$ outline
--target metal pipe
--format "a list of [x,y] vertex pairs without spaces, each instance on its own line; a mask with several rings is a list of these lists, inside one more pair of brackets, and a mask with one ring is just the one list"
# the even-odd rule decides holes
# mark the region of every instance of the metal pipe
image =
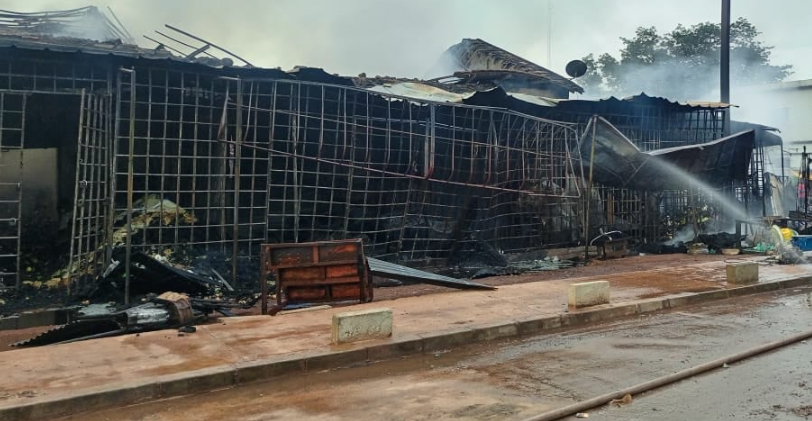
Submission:
[[135,119],[136,93],[136,75],[134,69],[120,69],[130,74],[129,134],[127,186],[127,207],[126,230],[125,265],[125,280],[124,303],[129,305],[131,276],[130,271],[131,262],[132,242],[133,197],[134,185],[134,141]]
[[[298,158],[330,164],[348,168],[355,169],[381,174],[420,180],[426,180],[425,176],[384,170],[346,162],[338,162],[330,159],[320,158],[293,153],[247,144],[242,144],[241,148],[271,152],[280,156],[284,156],[294,158]],[[538,193],[533,190],[520,190],[509,188],[480,184],[433,179],[428,180],[437,183],[459,186],[473,187],[490,190],[505,192],[518,192],[526,195],[529,197],[551,197],[576,199],[581,196],[577,194],[573,195],[565,194],[558,195],[543,193]],[[221,139],[217,142],[233,145],[237,145],[236,141],[230,141]]]
[[181,51],[169,46],[164,43],[154,39],[146,35],[143,35],[143,37],[151,41],[156,43],[160,46],[162,46],[171,51],[175,52],[175,53],[185,57],[186,53],[181,52]]
[[233,215],[232,238],[232,285],[238,287],[238,271],[239,265],[238,261],[239,251],[239,225],[241,169],[243,136],[242,123],[242,106],[243,100],[242,81],[238,79],[236,83],[237,88],[235,117],[236,119],[235,131],[234,172]]
[[27,102],[27,95],[22,95],[20,129],[21,127],[20,136],[19,173],[19,182],[17,186],[18,191],[17,202],[17,217],[16,248],[17,257],[16,260],[16,276],[15,289],[19,291],[22,285],[21,270],[21,262],[20,260],[22,243],[21,242],[23,190],[22,185],[23,181],[22,177],[24,169],[25,135],[26,114]]
[[188,37],[203,43],[211,45],[213,47],[242,61],[249,67],[256,67],[243,58],[219,46],[178,28],[165,24],[165,27],[172,30],[187,36]]
[[780,147],[781,163],[781,177],[782,183],[785,182],[786,178],[785,169],[785,162],[784,153],[785,151],[783,147],[783,139]]
[[[593,245],[596,240],[605,236],[609,236],[613,234],[622,234],[622,232],[617,230],[613,230],[599,235],[592,239],[589,243],[590,246]],[[610,239],[611,241],[611,236]]]
[[108,4],[107,8],[109,12],[119,26],[122,32],[127,36],[129,41],[134,44],[136,42],[135,41],[131,34],[119,19],[110,6]]
[[769,343],[705,363],[646,382],[598,396],[590,399],[527,418],[522,421],[552,421],[606,404],[615,399],[621,398],[627,394],[637,395],[722,367],[726,364],[733,363],[765,353],[812,337],[812,330],[780,340]]
[[[731,9],[731,0],[722,0],[721,33],[721,46],[720,69],[720,99],[722,103],[730,103],[730,31]],[[724,111],[724,120],[723,135],[728,135],[730,131],[730,114],[729,109]]]
[[[194,50],[198,50],[199,48],[169,36],[157,30],[154,31],[158,34],[162,36],[179,44],[192,49]],[[211,57],[212,58],[219,59],[219,58],[204,50],[203,53]],[[165,43],[161,43],[162,45],[166,45]],[[208,45],[210,44],[205,44]]]
[[809,156],[806,150],[806,146],[803,146],[803,152],[801,158],[802,162],[801,173],[802,178],[803,176],[804,206],[803,205],[804,213],[804,228],[807,228],[808,224],[808,217],[809,193],[810,187],[809,176],[810,178],[809,169]]
[[592,133],[590,159],[590,164],[588,186],[585,195],[586,199],[584,220],[585,218],[584,227],[585,251],[584,261],[586,264],[589,260],[589,250],[590,244],[586,241],[589,237],[589,218],[592,188],[593,186],[593,179],[594,159],[595,147],[596,127],[598,116],[592,116]]

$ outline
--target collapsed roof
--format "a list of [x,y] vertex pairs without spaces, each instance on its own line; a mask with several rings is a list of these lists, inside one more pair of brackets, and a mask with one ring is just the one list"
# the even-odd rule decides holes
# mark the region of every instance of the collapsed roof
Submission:
[[728,185],[735,181],[742,181],[746,179],[754,143],[754,130],[748,130],[706,143],[643,152],[616,128],[604,118],[595,116],[587,125],[579,145],[585,173],[592,173],[595,181],[609,186],[656,191],[697,187],[692,180],[679,176],[680,170],[713,187]]
[[522,78],[542,80],[565,89],[569,92],[584,93],[583,88],[566,78],[550,70],[480,39],[464,39],[459,43],[454,45],[447,50],[446,55],[454,61],[466,71],[453,74],[470,82],[478,80]]
[[93,6],[89,6],[81,8],[59,11],[24,13],[4,10],[0,10],[0,34],[32,38],[37,37],[69,38],[102,41],[111,41],[124,40],[130,43],[134,43],[131,37],[124,27],[110,19]]
[[[161,42],[146,36],[144,37],[157,43],[157,47],[151,49],[138,46],[127,30],[110,10],[110,18],[93,5],[77,9],[28,13],[0,10],[0,48],[14,48],[24,50],[43,50],[64,53],[78,53],[122,57],[140,59],[166,59],[207,65],[213,67],[229,67],[233,65],[231,58],[218,58],[207,51],[211,46],[233,57],[245,61],[232,53],[184,31],[167,25],[168,28],[196,42],[202,42],[202,46],[194,46],[156,31],[160,35],[194,51],[186,54],[170,46],[168,42]],[[250,67],[250,63],[244,62]]]

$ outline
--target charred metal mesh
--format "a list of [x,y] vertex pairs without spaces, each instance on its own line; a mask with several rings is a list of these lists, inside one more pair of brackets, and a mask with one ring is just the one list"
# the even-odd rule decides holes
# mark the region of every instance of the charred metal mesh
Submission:
[[348,87],[278,80],[241,80],[206,78],[193,74],[152,70],[137,73],[135,90],[121,82],[116,160],[116,211],[125,212],[126,146],[129,139],[129,95],[136,94],[134,194],[141,212],[157,211],[132,237],[136,245],[220,244],[224,249],[237,242],[246,253],[254,253],[261,242],[296,242],[358,237],[365,238],[369,254],[404,260],[447,257],[452,248],[466,242],[483,242],[494,248],[509,251],[539,248],[568,243],[577,238],[580,167],[573,126],[501,110],[456,105],[422,103]]

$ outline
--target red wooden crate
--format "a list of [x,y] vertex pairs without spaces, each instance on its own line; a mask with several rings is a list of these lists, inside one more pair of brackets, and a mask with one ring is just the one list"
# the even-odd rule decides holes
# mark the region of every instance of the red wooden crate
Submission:
[[372,284],[363,250],[363,242],[359,239],[288,244],[263,244],[261,250],[262,313],[268,314],[267,297],[267,275],[271,272],[275,274],[277,303],[272,312],[276,312],[289,304],[357,300],[362,303],[372,301]]

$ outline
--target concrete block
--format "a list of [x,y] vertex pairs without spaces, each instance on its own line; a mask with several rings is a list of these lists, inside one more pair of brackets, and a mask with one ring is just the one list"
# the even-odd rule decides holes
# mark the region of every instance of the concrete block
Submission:
[[386,338],[392,336],[393,322],[393,314],[391,309],[385,308],[372,309],[339,313],[333,315],[332,322],[332,343],[337,344],[346,343],[365,340]]
[[624,317],[634,316],[637,312],[637,304],[621,304],[619,305],[613,305],[606,308],[599,309],[595,311],[602,320],[612,320]]
[[359,348],[341,351],[329,351],[308,357],[305,364],[307,372],[315,372],[340,368],[344,368],[366,364],[367,360],[367,352],[366,348]]
[[723,290],[714,291],[702,292],[687,296],[687,305],[697,304],[729,298],[729,294],[728,290]]
[[518,332],[521,335],[531,335],[554,329],[561,328],[561,315],[554,315],[556,316],[541,317],[533,316],[517,320]]
[[423,339],[423,351],[426,353],[436,351],[449,349],[470,344],[474,342],[475,334],[473,330],[468,328],[459,328],[417,335]]
[[784,289],[802,287],[812,284],[812,278],[808,277],[800,277],[784,280],[779,282],[780,289]]
[[416,335],[398,335],[397,339],[392,342],[378,345],[374,345],[367,348],[367,359],[370,361],[381,361],[395,358],[407,355],[419,354],[423,352],[423,339]]
[[220,389],[232,386],[237,382],[236,370],[228,366],[214,367],[206,368],[190,372],[183,372],[162,377],[158,383],[158,392],[162,398],[178,396],[204,392],[216,389]]
[[14,330],[18,329],[19,316],[12,316],[0,318],[0,331],[5,330]]
[[608,281],[595,281],[593,282],[574,283],[569,286],[568,302],[569,306],[578,308],[602,304],[608,304],[610,300],[610,285]]
[[745,284],[758,282],[759,278],[758,269],[758,263],[754,262],[739,262],[737,263],[731,263],[726,265],[727,282],[733,284]]
[[750,286],[745,286],[732,288],[728,289],[728,296],[731,298],[749,295],[756,293],[753,288],[754,284]]
[[498,322],[487,325],[478,326],[472,330],[474,331],[474,341],[487,341],[516,336],[518,335],[518,325],[514,322],[506,323],[502,322]]
[[653,299],[637,303],[637,313],[640,314],[659,311],[663,309],[664,304],[664,300],[660,299]]
[[684,294],[679,296],[668,298],[665,302],[665,308],[676,308],[688,305],[689,301],[688,295],[692,294]]
[[45,311],[33,312],[25,312],[20,314],[19,316],[17,329],[25,329],[35,327],[50,326],[55,324],[55,315],[53,311],[49,310],[43,310]]
[[776,291],[780,289],[780,284],[777,282],[767,282],[765,283],[761,283],[748,286],[751,290],[753,294]]
[[289,359],[279,360],[246,361],[235,364],[236,378],[236,383],[247,383],[255,381],[264,380],[285,375],[301,373],[305,371],[305,360],[296,356]]
[[562,326],[571,327],[598,323],[605,320],[602,316],[602,313],[597,311],[584,311],[582,312],[574,312],[563,314],[561,316]]

